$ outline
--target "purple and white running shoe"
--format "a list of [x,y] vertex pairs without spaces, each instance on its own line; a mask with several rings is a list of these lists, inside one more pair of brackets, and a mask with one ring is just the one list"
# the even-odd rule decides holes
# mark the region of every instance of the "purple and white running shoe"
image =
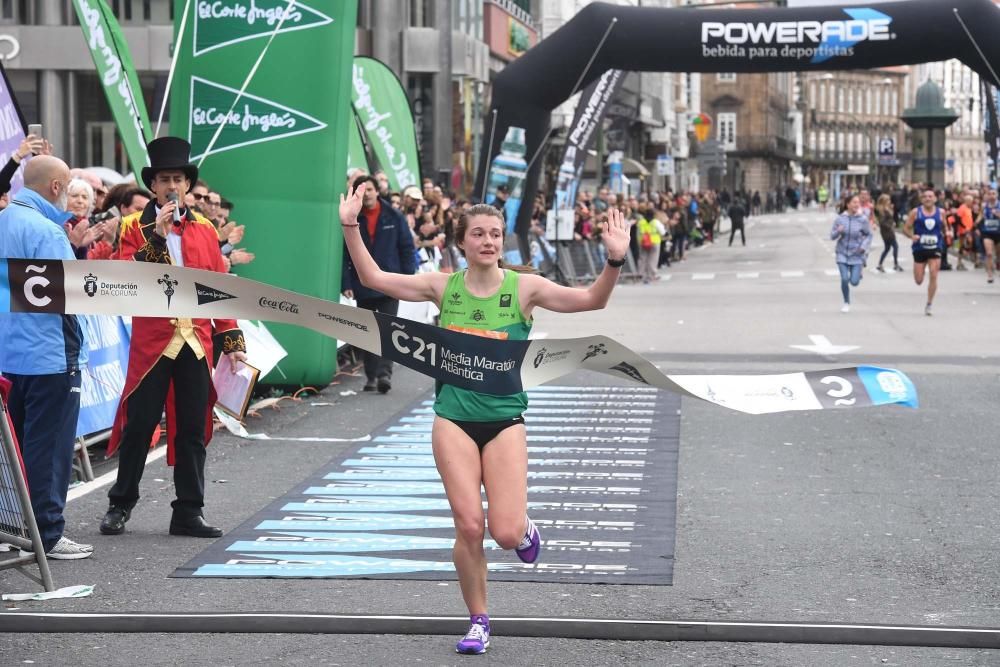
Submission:
[[490,644],[489,638],[490,634],[490,627],[488,615],[475,615],[470,617],[471,623],[470,629],[467,633],[456,645],[456,652],[462,654],[476,655],[485,653]]
[[515,552],[522,562],[529,563],[533,563],[538,560],[541,545],[539,531],[530,517],[527,517],[527,527],[526,532]]

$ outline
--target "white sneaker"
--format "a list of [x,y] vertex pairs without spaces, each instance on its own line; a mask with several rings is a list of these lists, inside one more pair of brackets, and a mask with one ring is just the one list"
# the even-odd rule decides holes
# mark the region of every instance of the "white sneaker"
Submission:
[[[93,555],[93,545],[76,543],[62,536],[55,546],[46,553],[47,559],[60,560],[71,560],[88,558]],[[21,549],[20,556],[28,556],[33,554],[33,551]]]
[[926,316],[932,316],[932,306],[931,304],[927,304],[924,311]]
[[840,310],[841,313],[849,313],[850,311],[850,305],[845,303]]

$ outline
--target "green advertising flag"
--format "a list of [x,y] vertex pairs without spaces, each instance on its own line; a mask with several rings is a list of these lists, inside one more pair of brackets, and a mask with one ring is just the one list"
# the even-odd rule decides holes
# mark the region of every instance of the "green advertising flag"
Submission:
[[347,166],[348,173],[353,169],[360,168],[369,171],[369,166],[361,132],[356,117],[352,110],[350,115],[349,128],[349,144]]
[[134,173],[138,175],[142,168],[149,165],[146,146],[152,136],[150,123],[135,69],[128,47],[117,21],[104,0],[72,0],[79,20],[120,135]]
[[[242,276],[322,298],[337,300],[340,290],[343,242],[337,209],[345,181],[351,111],[348,104],[351,59],[354,47],[357,2],[304,2],[284,0],[227,0],[223,2],[192,2],[184,34],[178,34],[186,0],[174,0],[175,38],[178,60],[170,97],[171,134],[191,141],[193,162],[201,162],[200,177],[234,204],[232,219],[247,227],[243,247],[257,255],[252,263],[234,268]],[[336,371],[337,342],[307,330],[287,325],[268,326],[289,354],[266,380],[273,383],[326,385]],[[298,309],[298,304],[274,304],[278,309]]]
[[419,160],[414,122],[407,96],[399,80],[390,68],[379,61],[368,57],[355,57],[353,67],[352,101],[375,158],[388,177],[391,191],[400,192],[407,186],[421,184]]

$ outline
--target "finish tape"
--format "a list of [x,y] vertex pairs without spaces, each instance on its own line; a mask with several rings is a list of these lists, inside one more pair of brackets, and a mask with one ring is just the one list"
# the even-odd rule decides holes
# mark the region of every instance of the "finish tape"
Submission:
[[402,364],[436,380],[470,390],[497,395],[516,393],[580,370],[585,369],[686,395],[751,415],[803,410],[835,409],[894,404],[918,407],[917,393],[911,380],[901,371],[869,366],[769,375],[667,375],[632,350],[606,336],[518,341],[498,340],[458,332],[316,298],[227,274],[155,263],[82,260],[0,259],[0,312],[266,320],[302,326]]

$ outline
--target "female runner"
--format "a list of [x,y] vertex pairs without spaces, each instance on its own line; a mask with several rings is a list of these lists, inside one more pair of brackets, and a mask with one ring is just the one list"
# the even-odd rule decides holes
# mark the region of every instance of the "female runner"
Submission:
[[[487,395],[439,383],[434,408],[436,416],[432,428],[432,451],[452,510],[456,533],[453,558],[465,604],[470,612],[471,628],[456,646],[457,653],[483,654],[489,646],[490,628],[486,599],[487,563],[483,547],[486,524],[494,541],[504,549],[514,549],[522,562],[535,563],[541,547],[539,532],[527,514],[527,442],[523,414],[527,407],[527,393],[504,396]],[[467,261],[468,269],[450,274],[436,272],[411,275],[382,272],[367,250],[358,229],[358,216],[362,206],[361,188],[341,200],[339,214],[348,251],[363,285],[404,301],[432,301],[441,308],[440,326],[494,338],[527,339],[535,307],[565,313],[604,309],[618,279],[630,241],[629,225],[620,211],[611,207],[602,237],[609,259],[597,280],[585,289],[564,287],[542,277],[503,268],[502,256],[506,226],[501,211],[489,205],[472,206],[455,227],[455,244]],[[488,508],[484,516],[480,488],[485,487]]]

